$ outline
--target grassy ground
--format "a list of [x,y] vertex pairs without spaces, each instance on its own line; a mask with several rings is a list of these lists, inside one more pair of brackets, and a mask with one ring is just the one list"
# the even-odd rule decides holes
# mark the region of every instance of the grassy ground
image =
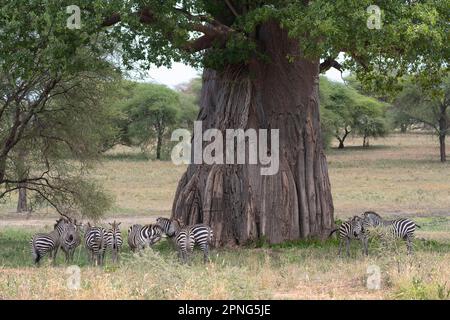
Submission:
[[[405,245],[401,243],[390,244],[389,248],[385,248],[375,240],[371,242],[369,257],[363,257],[359,243],[352,243],[351,257],[337,258],[338,240],[298,242],[269,246],[262,243],[237,250],[214,250],[211,255],[211,262],[205,266],[201,262],[201,257],[198,252],[190,266],[180,265],[170,244],[165,240],[141,255],[132,255],[125,244],[119,267],[111,265],[109,257],[105,268],[96,268],[88,266],[85,251],[80,247],[75,255],[75,264],[81,267],[81,286],[79,290],[68,289],[67,282],[70,276],[61,255],[55,268],[45,259],[42,268],[32,267],[28,242],[33,232],[51,229],[54,215],[45,209],[27,219],[13,213],[14,198],[2,205],[0,212],[0,299],[60,298],[161,299],[203,298],[220,299],[250,298],[301,299],[450,299],[450,165],[438,163],[438,150],[434,137],[423,135],[398,135],[375,141],[370,149],[364,150],[358,146],[360,139],[349,139],[347,150],[328,150],[329,169],[337,218],[342,219],[369,209],[388,216],[410,216],[422,227],[414,244],[416,253],[411,257],[406,255]],[[150,221],[156,216],[169,214],[178,179],[186,168],[159,161],[151,162],[137,154],[125,154],[125,150],[116,150],[92,173],[116,198],[116,207],[106,215],[106,219],[118,218],[126,224]],[[381,290],[367,290],[368,268],[374,265],[381,269]]]

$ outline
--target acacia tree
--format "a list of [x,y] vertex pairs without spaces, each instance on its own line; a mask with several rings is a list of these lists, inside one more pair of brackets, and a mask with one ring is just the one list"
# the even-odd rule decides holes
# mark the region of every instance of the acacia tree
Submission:
[[[86,179],[86,172],[98,157],[101,146],[113,131],[109,124],[109,112],[104,103],[107,91],[112,89],[111,84],[118,75],[110,64],[104,61],[108,41],[102,39],[100,45],[83,32],[77,34],[69,32],[65,24],[66,14],[61,9],[61,3],[56,1],[22,1],[17,3],[3,3],[0,15],[0,200],[18,190],[22,193],[21,201],[25,199],[24,189],[33,197],[34,202],[50,204],[61,214],[79,213],[98,217],[110,204],[110,198],[90,179]],[[19,18],[25,11],[30,15],[27,19]]]
[[128,140],[132,144],[137,145],[144,149],[151,145],[156,145],[156,159],[161,160],[163,144],[171,128],[177,123],[180,112],[180,104],[179,95],[172,90],[164,86],[155,84],[138,84],[135,88],[135,95],[122,107],[128,118]]
[[214,227],[217,244],[240,244],[264,236],[271,242],[325,235],[334,227],[333,206],[326,160],[321,139],[318,92],[319,74],[334,66],[341,68],[335,60],[341,51],[346,55],[345,67],[355,71],[359,79],[383,89],[391,88],[395,78],[407,71],[431,75],[448,59],[448,48],[445,44],[449,2],[433,0],[415,1],[377,1],[382,10],[381,20],[383,24],[381,29],[367,29],[368,14],[366,10],[373,1],[320,0],[260,1],[171,0],[167,1],[127,1],[115,6],[108,6],[110,14],[103,22],[104,26],[116,26],[110,33],[118,37],[124,45],[126,61],[140,59],[147,63],[170,64],[171,60],[183,61],[204,67],[199,120],[203,120],[203,129],[280,129],[280,172],[272,177],[259,175],[261,165],[190,165],[179,184],[171,214],[187,223],[204,222]]
[[410,82],[406,82],[402,91],[395,99],[394,107],[395,113],[399,117],[404,118],[411,122],[426,124],[434,130],[439,139],[440,153],[440,158],[441,162],[446,162],[446,136],[448,135],[450,126],[450,76],[446,75],[438,87],[440,89],[437,94],[431,94],[425,91],[418,85]]

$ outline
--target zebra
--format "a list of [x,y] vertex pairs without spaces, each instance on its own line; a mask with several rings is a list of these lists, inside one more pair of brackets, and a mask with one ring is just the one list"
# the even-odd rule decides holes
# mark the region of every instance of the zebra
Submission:
[[160,217],[155,220],[162,230],[167,236],[167,237],[172,238],[176,235],[177,231],[182,228],[181,227],[182,223],[177,219],[171,219]]
[[106,247],[111,250],[112,254],[112,259],[113,263],[119,262],[118,261],[119,256],[118,255],[121,248],[123,242],[121,232],[119,226],[121,223],[119,222],[118,224],[115,220],[113,223],[108,223],[111,227],[107,230],[106,235]]
[[367,211],[363,213],[363,223],[366,227],[364,228],[379,227],[387,229],[390,234],[395,238],[399,238],[406,241],[407,250],[408,254],[411,254],[413,250],[412,245],[412,241],[414,238],[414,234],[416,227],[420,228],[421,227],[411,220],[406,218],[400,218],[392,220],[384,220],[380,215],[375,212],[371,211]]
[[92,226],[88,223],[84,238],[85,242],[86,249],[88,250],[89,261],[93,264],[98,265],[103,265],[104,257],[106,249],[106,234],[107,232],[105,228],[101,227]]
[[158,242],[162,237],[163,232],[161,228],[158,224],[150,224],[144,226],[137,224],[131,226],[128,230],[128,242],[130,249],[134,252],[143,249],[147,246],[150,246]]
[[190,226],[185,226],[177,219],[170,219],[161,217],[157,219],[157,223],[169,238],[175,238],[175,243],[180,257],[183,262],[187,262],[190,252],[192,252],[195,245],[199,246],[203,252],[204,258],[204,263],[208,262],[209,248],[213,238],[213,232],[211,228],[203,224],[198,224]]
[[189,254],[192,252],[195,245],[195,237],[191,228],[189,227],[183,227],[177,231],[175,237],[175,241],[177,248],[179,257],[183,263],[187,263],[189,258]]
[[79,231],[80,226],[81,228],[81,224],[77,224],[77,220],[74,220],[73,223],[68,224],[64,234],[62,238],[61,244],[61,248],[64,253],[65,253],[66,263],[72,262],[73,260],[73,256],[76,248],[80,245],[81,241],[81,237]]
[[363,254],[368,255],[368,239],[363,223],[363,218],[357,216],[353,216],[352,218],[342,223],[339,228],[332,231],[329,236],[331,236],[334,232],[339,231],[339,250],[338,255],[341,256],[342,247],[344,240],[346,243],[346,248],[347,256],[350,256],[350,240],[355,239],[361,240],[363,248]]
[[70,224],[68,220],[63,218],[59,218],[54,226],[54,230],[49,233],[39,233],[34,235],[30,241],[32,257],[35,265],[39,266],[39,263],[42,257],[49,252],[54,266],[56,263],[56,258],[58,250],[61,244],[62,237],[66,230],[68,224]]

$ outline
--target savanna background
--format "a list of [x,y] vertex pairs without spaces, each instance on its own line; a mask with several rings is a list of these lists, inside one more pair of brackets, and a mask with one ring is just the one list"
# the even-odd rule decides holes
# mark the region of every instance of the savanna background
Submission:
[[[369,149],[361,148],[361,137],[351,138],[345,150],[329,148],[328,157],[337,220],[344,220],[353,215],[372,209],[387,217],[410,217],[420,225],[414,245],[415,254],[407,257],[404,243],[397,243],[385,249],[378,241],[371,241],[369,258],[363,257],[359,243],[352,243],[351,258],[337,258],[337,239],[302,241],[270,246],[263,241],[238,249],[217,249],[212,251],[210,263],[204,266],[198,251],[191,266],[181,265],[168,240],[163,240],[142,255],[132,255],[125,244],[118,267],[111,264],[109,259],[104,269],[89,266],[84,248],[76,249],[75,264],[81,266],[81,289],[72,291],[66,287],[69,276],[61,254],[58,268],[51,267],[48,261],[40,268],[34,267],[30,255],[29,239],[34,232],[50,230],[57,215],[49,208],[43,208],[31,214],[16,214],[14,197],[2,205],[0,232],[0,294],[3,299],[86,299],[90,298],[111,299],[297,299],[450,299],[450,218],[448,207],[450,200],[450,166],[435,160],[438,149],[434,136],[427,134],[406,133],[376,140]],[[185,166],[176,166],[168,161],[147,160],[139,151],[120,146],[106,154],[101,164],[96,165],[91,175],[99,180],[115,198],[115,205],[102,217],[102,222],[116,220],[121,221],[124,235],[128,225],[135,223],[151,223],[159,216],[169,216],[178,180],[185,170]],[[367,267],[375,264],[381,268],[381,290],[367,290]]]

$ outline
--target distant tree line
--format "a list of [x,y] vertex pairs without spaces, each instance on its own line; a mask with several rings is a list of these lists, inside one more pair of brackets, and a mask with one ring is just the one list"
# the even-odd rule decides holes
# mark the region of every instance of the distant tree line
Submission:
[[126,81],[122,81],[122,87],[119,93],[120,98],[112,105],[116,115],[115,122],[118,133],[108,146],[109,149],[118,144],[133,147],[139,147],[141,151],[158,160],[165,160],[169,159],[172,144],[170,140],[172,131],[177,128],[192,129],[199,110],[198,106],[199,94],[201,86],[200,79],[195,79],[175,90],[162,85],[151,83],[141,83]]

